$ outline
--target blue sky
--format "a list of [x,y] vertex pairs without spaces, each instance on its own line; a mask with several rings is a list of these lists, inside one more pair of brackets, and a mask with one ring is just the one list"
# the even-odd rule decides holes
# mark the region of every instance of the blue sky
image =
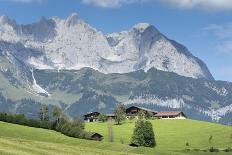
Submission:
[[130,29],[134,24],[142,22],[147,22],[155,26],[164,34],[171,39],[175,40],[186,46],[193,54],[203,60],[207,65],[216,80],[223,80],[232,81],[232,0],[0,0],[0,15],[6,15],[14,19],[19,23],[23,24],[37,21],[42,16],[48,17],[57,16],[63,18],[65,18],[74,12],[78,13],[80,17],[91,25],[104,33],[108,33]]

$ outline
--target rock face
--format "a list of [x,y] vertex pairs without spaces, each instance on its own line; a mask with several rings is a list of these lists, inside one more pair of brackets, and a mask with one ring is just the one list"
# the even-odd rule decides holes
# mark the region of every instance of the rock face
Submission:
[[201,78],[213,80],[213,78],[206,66],[202,61],[195,57],[183,46],[169,39],[161,33],[152,25],[145,23],[141,23],[136,25],[127,31],[105,35],[95,29],[80,19],[77,14],[73,14],[64,20],[55,17],[51,19],[46,19],[42,17],[38,22],[26,25],[19,25],[14,21],[5,16],[0,16],[0,40],[10,43],[19,43],[24,47],[15,47],[17,52],[24,48],[36,51],[28,54],[24,53],[24,57],[19,54],[19,59],[31,67],[37,69],[57,69],[78,70],[85,67],[89,67],[104,73],[124,73],[133,72],[138,70],[142,70],[146,71],[153,67],[159,70],[173,72],[186,77]]

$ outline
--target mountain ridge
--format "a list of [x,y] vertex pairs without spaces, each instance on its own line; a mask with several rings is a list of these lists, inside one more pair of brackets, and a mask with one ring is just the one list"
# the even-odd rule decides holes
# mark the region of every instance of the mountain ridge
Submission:
[[204,62],[191,54],[186,47],[176,42],[169,39],[157,30],[154,26],[147,23],[141,23],[137,24],[127,31],[105,35],[80,19],[76,13],[74,13],[65,20],[55,17],[50,19],[42,18],[37,22],[31,24],[19,25],[14,21],[5,16],[0,17],[0,24],[2,28],[0,30],[0,39],[9,42],[19,42],[25,46],[25,48],[31,48],[41,52],[41,56],[39,57],[30,56],[28,59],[21,60],[36,69],[62,69],[77,70],[86,67],[92,68],[104,73],[124,73],[131,72],[142,69],[146,71],[153,67],[163,71],[174,72],[180,75],[195,78],[203,78],[213,80],[214,79]]

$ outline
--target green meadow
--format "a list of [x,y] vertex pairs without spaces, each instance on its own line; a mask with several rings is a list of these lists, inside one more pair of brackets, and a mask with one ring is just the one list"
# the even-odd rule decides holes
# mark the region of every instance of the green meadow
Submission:
[[[164,155],[168,154],[175,155],[183,155],[187,154],[192,155],[209,155],[213,154],[222,155],[228,155],[232,154],[230,151],[229,153],[222,151],[215,153],[206,152],[202,151],[205,150],[212,146],[221,150],[232,146],[232,127],[210,123],[191,120],[151,120],[155,132],[157,145],[155,148],[151,148],[139,147],[137,148],[129,146],[131,136],[133,132],[134,125],[135,125],[133,121],[125,123],[121,125],[113,125],[114,142],[108,142],[108,123],[101,123],[97,122],[93,123],[86,123],[86,131],[98,132],[104,136],[104,140],[101,142],[78,139],[68,137],[54,131],[42,129],[27,127],[8,123],[0,122],[0,154],[49,154],[81,154],[85,155],[106,154],[114,155],[121,154],[151,154]],[[210,136],[212,136],[212,140],[208,141]],[[191,149],[191,151],[186,151],[186,149]],[[189,142],[189,146],[185,145]]]

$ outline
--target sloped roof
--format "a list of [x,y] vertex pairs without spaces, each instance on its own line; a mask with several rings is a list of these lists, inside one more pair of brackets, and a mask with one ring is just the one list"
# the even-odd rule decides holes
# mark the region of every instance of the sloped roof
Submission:
[[135,107],[142,110],[150,112],[157,113],[157,111],[153,111],[153,110],[142,107],[138,106],[131,106],[126,109],[126,110],[131,108],[134,107]]
[[183,114],[185,117],[185,114],[183,112],[179,111],[169,111],[165,112],[159,112],[156,114],[154,115],[158,117],[167,116],[177,116],[181,114]]
[[99,115],[101,113],[97,112],[89,112],[83,116],[95,115]]
[[100,134],[95,132],[91,132],[89,133],[91,137],[92,137],[96,135],[100,137],[104,137]]

